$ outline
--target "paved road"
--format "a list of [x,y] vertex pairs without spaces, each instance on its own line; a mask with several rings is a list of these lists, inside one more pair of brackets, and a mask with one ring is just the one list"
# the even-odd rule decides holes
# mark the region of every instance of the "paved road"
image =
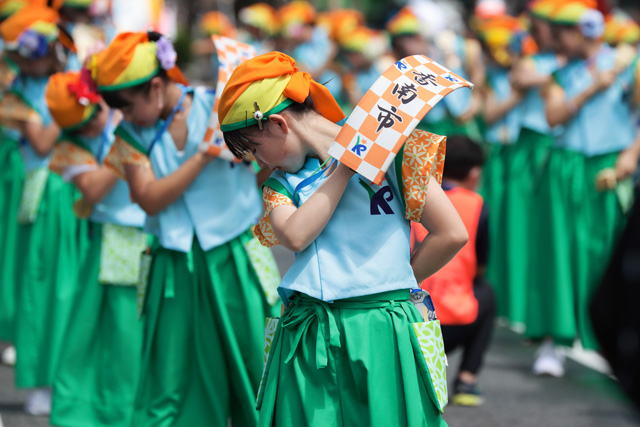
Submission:
[[[487,400],[484,406],[476,408],[448,407],[445,412],[445,419],[451,427],[623,427],[640,426],[640,417],[630,405],[619,389],[616,382],[605,375],[569,360],[565,377],[561,379],[535,378],[529,372],[536,348],[524,344],[520,336],[509,330],[497,327],[480,381]],[[25,393],[15,390],[13,386],[13,369],[0,365],[0,414],[5,427],[43,427],[48,425],[47,418],[31,417],[21,414]],[[275,253],[284,270],[290,261],[290,256],[279,251]],[[459,355],[453,354],[449,361],[451,379],[459,360]]]

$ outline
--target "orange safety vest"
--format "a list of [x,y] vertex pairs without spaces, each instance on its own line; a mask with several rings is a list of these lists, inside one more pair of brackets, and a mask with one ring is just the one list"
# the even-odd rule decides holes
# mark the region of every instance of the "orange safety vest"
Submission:
[[[459,214],[468,232],[469,240],[451,261],[434,274],[422,282],[421,287],[429,292],[433,300],[438,318],[443,325],[463,325],[473,323],[477,317],[478,311],[478,303],[474,295],[473,283],[477,273],[476,240],[480,217],[483,204],[483,198],[475,192],[459,187],[454,187],[453,189],[445,191],[447,195]],[[426,229],[419,223],[411,223],[411,241],[412,249],[423,240],[428,233]]]

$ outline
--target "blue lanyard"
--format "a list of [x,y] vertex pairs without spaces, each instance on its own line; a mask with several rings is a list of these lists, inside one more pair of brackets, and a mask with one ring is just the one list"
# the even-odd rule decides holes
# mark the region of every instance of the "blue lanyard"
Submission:
[[312,184],[322,177],[326,170],[332,166],[336,160],[335,158],[331,158],[331,162],[325,168],[324,166],[329,159],[322,164],[312,175],[306,178],[298,184],[295,188],[293,196],[294,202],[297,208],[300,204],[299,199],[299,192],[304,188]]
[[158,131],[151,144],[146,155],[150,155],[154,146],[159,140],[167,129],[177,111],[181,110],[184,99],[187,93],[193,92],[194,88],[182,86],[181,89],[181,96],[178,102],[169,115],[161,127]]
[[99,163],[102,164],[103,158],[104,150],[109,138],[109,135],[113,128],[112,123],[115,109],[110,109],[107,123],[104,128],[102,134],[101,143],[97,153],[96,157]]

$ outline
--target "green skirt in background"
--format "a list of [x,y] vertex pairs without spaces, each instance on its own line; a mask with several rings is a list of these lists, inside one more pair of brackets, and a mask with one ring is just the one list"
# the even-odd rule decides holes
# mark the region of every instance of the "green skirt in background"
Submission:
[[191,252],[184,253],[158,247],[154,250],[144,305],[143,320],[144,324],[141,372],[132,425],[149,427],[168,426],[176,427],[205,425],[226,426],[230,418],[234,427],[256,426],[255,399],[262,371],[265,318],[271,315],[271,308],[267,302],[255,272],[251,266],[244,244],[253,237],[248,231],[228,242],[204,252],[195,238]]
[[79,221],[72,211],[72,205],[77,194],[75,188],[57,175],[49,173],[35,223],[19,226],[16,273],[17,301],[14,343],[17,351],[16,374],[16,385],[20,388],[42,387],[52,385],[74,301],[79,285],[78,274],[86,246],[86,221]]
[[142,328],[137,316],[137,290],[135,286],[117,286],[98,283],[102,241],[102,224],[90,223],[90,247],[79,276],[82,283],[75,300],[53,386],[53,397],[50,424],[61,427],[130,427],[134,400],[138,380],[141,352]]
[[506,272],[505,263],[508,258],[505,222],[505,196],[507,185],[507,178],[513,150],[513,145],[488,144],[485,147],[485,159],[479,191],[489,212],[489,236],[490,246],[486,276],[490,283],[494,286],[496,299],[498,316],[505,316],[508,311],[508,278]]
[[423,373],[428,369],[417,345],[412,324],[424,321],[410,300],[408,289],[352,298],[327,303],[303,294],[296,295],[278,323],[272,343],[258,400],[260,415],[258,427],[334,427],[377,426],[418,427],[447,426],[429,395],[429,386]]
[[505,257],[499,261],[500,275],[499,285],[501,291],[498,315],[505,318],[513,325],[524,325],[526,321],[526,312],[528,308],[527,292],[530,270],[535,264],[535,259],[532,263],[530,250],[532,241],[540,237],[531,233],[531,222],[538,213],[537,208],[538,201],[534,196],[534,190],[538,185],[554,138],[534,131],[523,129],[516,144],[510,147],[508,162],[505,166],[503,209],[500,220],[499,241],[505,246],[501,253]]
[[0,340],[7,341],[14,341],[14,320],[16,305],[16,291],[15,270],[17,262],[17,238],[18,234],[17,213],[20,201],[24,174],[23,164],[19,150],[18,141],[6,138],[0,128],[0,242],[3,242],[0,246]]
[[533,247],[532,260],[536,262],[531,271],[531,285],[528,293],[530,306],[538,308],[528,312],[526,335],[532,338],[552,337],[559,344],[572,345],[574,340],[579,337],[584,347],[590,349],[598,349],[591,327],[588,311],[588,304],[598,283],[603,275],[617,239],[624,225],[624,216],[620,194],[617,190],[600,192],[595,189],[596,176],[601,170],[615,166],[617,152],[589,158],[579,153],[553,148],[539,187],[539,211],[532,225],[534,234],[538,234],[540,238]]

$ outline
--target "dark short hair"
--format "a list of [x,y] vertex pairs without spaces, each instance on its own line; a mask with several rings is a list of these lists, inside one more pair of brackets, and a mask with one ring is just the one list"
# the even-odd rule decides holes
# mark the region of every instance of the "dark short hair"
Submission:
[[[154,77],[161,77],[165,82],[169,80],[166,70],[160,67],[158,73],[147,81],[131,87],[113,91],[101,91],[100,93],[105,102],[112,108],[117,109],[125,108],[130,105],[129,98],[138,94],[143,94],[147,96],[149,95],[151,88],[151,79]],[[147,32],[150,41],[155,42],[159,40],[162,36],[162,34],[152,31]]]
[[480,166],[484,163],[484,154],[481,146],[472,139],[466,136],[455,135],[447,138],[446,145],[446,155],[443,175],[444,179],[464,180],[468,177],[472,168]]
[[[223,135],[226,145],[236,158],[242,159],[248,153],[258,144],[251,138],[260,132],[265,132],[269,134],[268,120],[261,130],[257,124],[245,128],[223,132]],[[312,99],[309,95],[303,103],[294,102],[282,111],[292,113],[296,116],[299,117],[309,112],[315,111],[314,104]]]

